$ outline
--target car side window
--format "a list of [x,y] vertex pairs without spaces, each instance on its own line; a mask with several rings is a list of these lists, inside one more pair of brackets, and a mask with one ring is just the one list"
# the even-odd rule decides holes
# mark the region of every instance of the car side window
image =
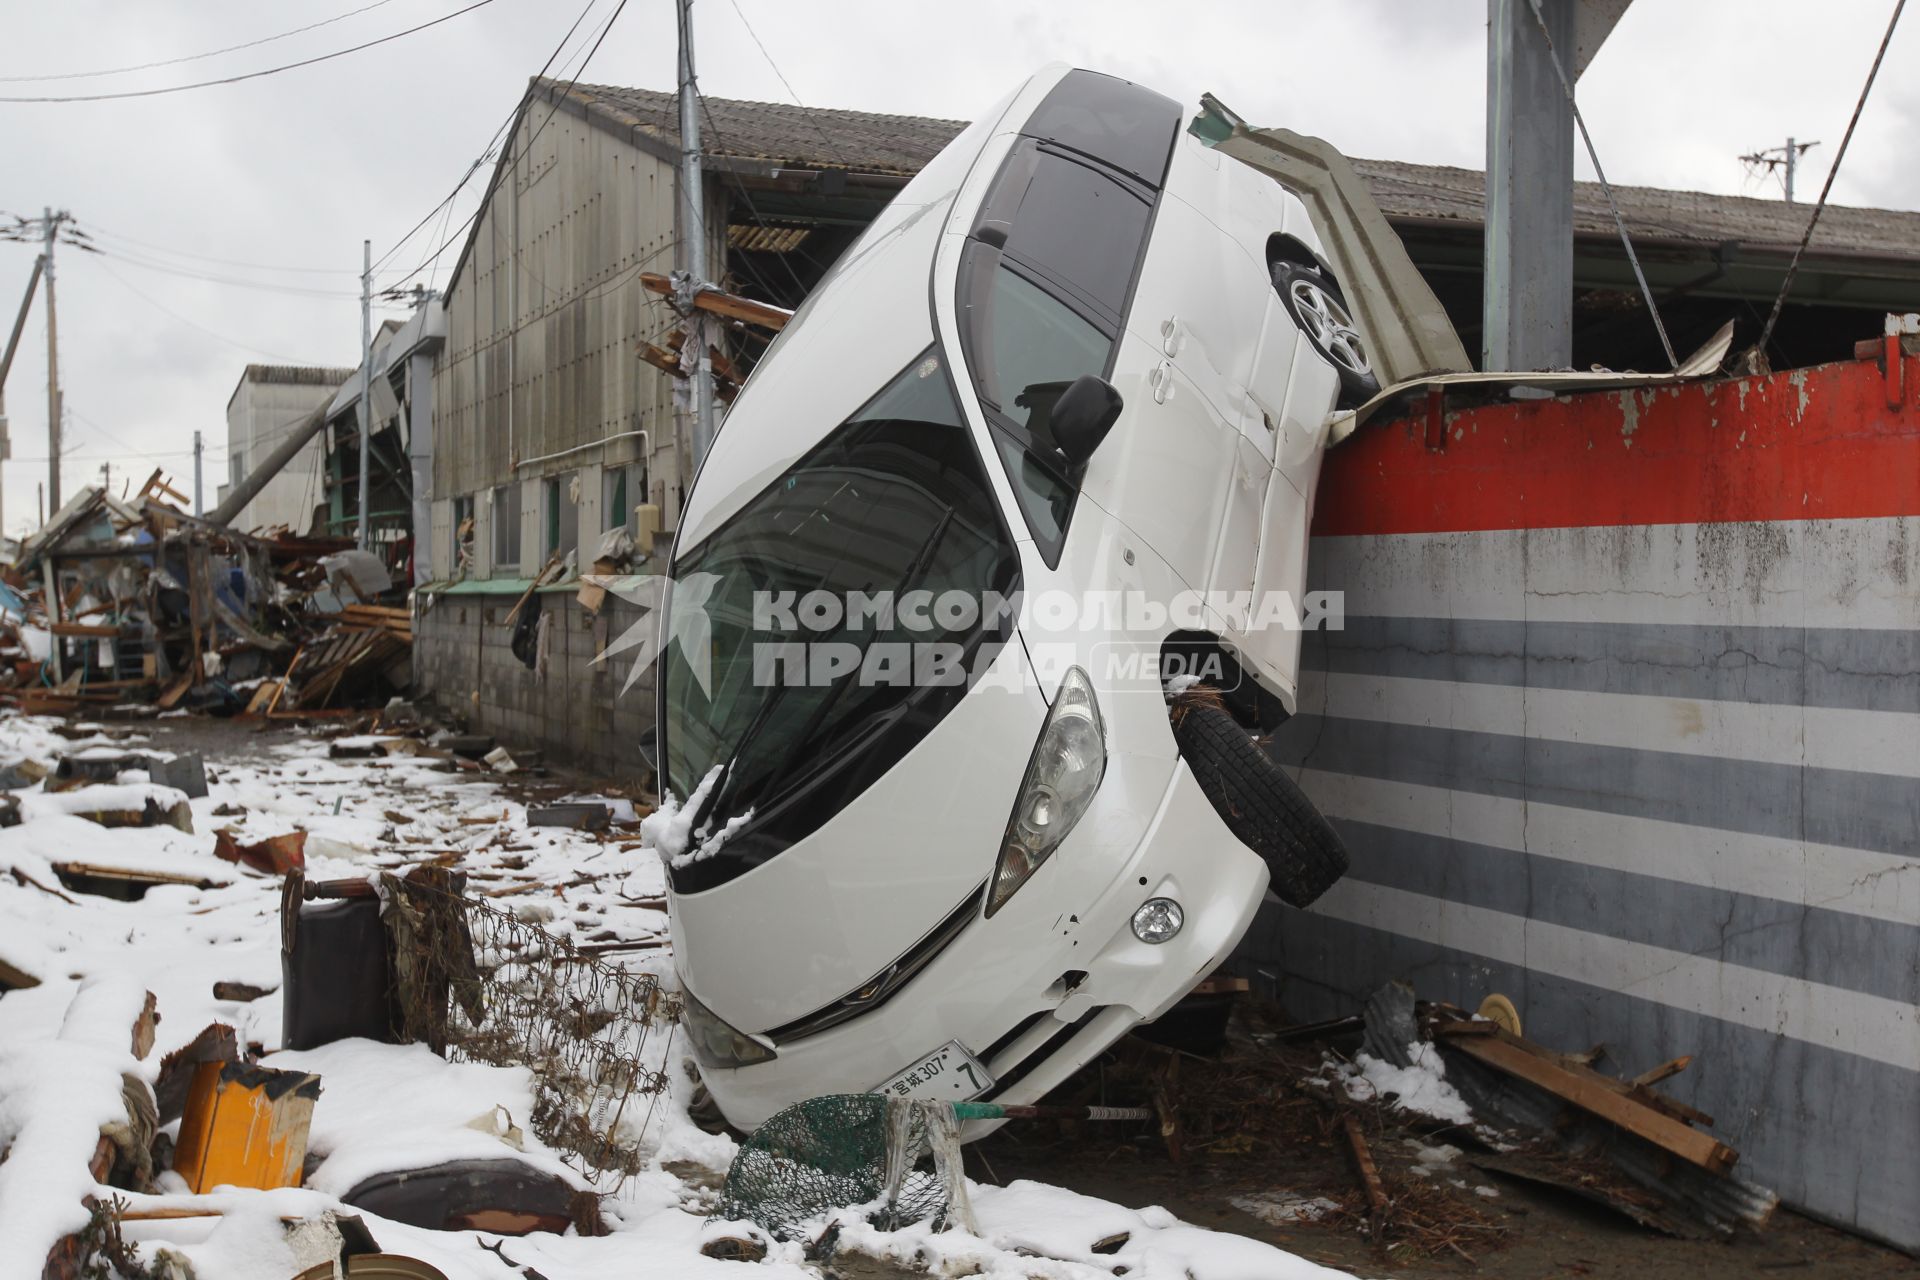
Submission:
[[1153,216],[1157,187],[1097,156],[1028,136],[1017,143],[1003,164],[977,216],[959,275],[958,304],[962,345],[977,395],[995,435],[995,444],[1035,542],[1049,566],[1057,564],[1078,491],[1079,472],[1058,449],[1049,423],[1053,404],[1078,376],[1108,373]]
[[1113,342],[1107,334],[1004,262],[993,273],[986,323],[983,397],[1044,449],[1054,447],[1049,420],[1052,404],[1082,374],[1104,372]]
[[1094,311],[1110,328],[1119,329],[1153,206],[1146,192],[1089,164],[1038,148],[1032,176],[1021,196],[1004,250],[1007,256],[1046,280],[1048,285]]

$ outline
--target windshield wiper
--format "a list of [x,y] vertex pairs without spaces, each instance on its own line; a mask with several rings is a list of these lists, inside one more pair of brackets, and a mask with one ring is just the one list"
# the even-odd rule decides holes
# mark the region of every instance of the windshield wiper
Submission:
[[[860,665],[846,675],[830,690],[793,739],[795,749],[785,762],[777,766],[760,784],[759,793],[766,796],[777,794],[777,786],[795,771],[796,765],[804,759],[801,752],[848,687],[854,683],[864,666],[866,655],[880,635],[877,627],[862,647]],[[896,583],[892,597],[897,601],[909,583],[923,572],[937,550],[956,514],[955,508],[949,504],[936,524]]]

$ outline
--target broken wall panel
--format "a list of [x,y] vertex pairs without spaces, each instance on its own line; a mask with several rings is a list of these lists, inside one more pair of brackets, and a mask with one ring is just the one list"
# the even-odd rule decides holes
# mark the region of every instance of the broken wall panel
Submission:
[[1425,996],[1473,1007],[1492,989],[1515,998],[1534,1037],[1559,1045],[1607,1044],[1610,1067],[1628,1075],[1688,1053],[1697,1066],[1666,1087],[1722,1121],[1715,1135],[1742,1151],[1742,1172],[1810,1212],[1914,1249],[1920,1241],[1920,889],[1912,831],[1920,793],[1920,362],[1910,356],[1687,387],[1494,406],[1369,427],[1329,457],[1318,499],[1311,586],[1345,592],[1345,629],[1308,637],[1298,712],[1274,744],[1350,844],[1353,871],[1306,914],[1267,907],[1242,953],[1299,1018],[1347,1013],[1380,981],[1412,976]]

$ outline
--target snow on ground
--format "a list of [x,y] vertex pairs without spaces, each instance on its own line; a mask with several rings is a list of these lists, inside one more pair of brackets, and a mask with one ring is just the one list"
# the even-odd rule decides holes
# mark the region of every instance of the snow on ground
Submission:
[[[163,1246],[187,1258],[198,1280],[278,1280],[310,1262],[288,1222],[343,1208],[336,1198],[367,1176],[459,1158],[515,1155],[578,1182],[532,1131],[532,1081],[527,1069],[444,1062],[424,1047],[346,1041],[301,1052],[281,1052],[279,880],[212,857],[216,829],[229,827],[241,843],[305,829],[309,879],[359,878],[453,852],[476,892],[547,930],[583,941],[640,941],[665,934],[664,876],[657,853],[630,835],[527,827],[525,809],[484,775],[444,772],[433,759],[404,753],[333,760],[324,741],[261,739],[245,763],[212,763],[211,795],[190,801],[193,828],[105,828],[75,814],[181,798],[135,777],[53,796],[37,785],[20,789],[22,824],[0,830],[0,960],[41,980],[0,1000],[0,1280],[35,1280],[53,1240],[84,1225],[83,1196],[104,1193],[84,1168],[101,1125],[121,1117],[121,1076],[154,1079],[160,1059],[218,1020],[265,1051],[264,1065],[317,1072],[324,1089],[313,1116],[307,1186],[270,1192],[229,1188],[195,1198],[172,1171],[160,1174],[156,1196],[119,1193],[137,1208],[198,1208],[214,1215],[125,1224],[149,1260]],[[695,1086],[678,1037],[651,1036],[647,1045],[672,1085],[649,1124],[650,1163],[604,1203],[608,1237],[538,1235],[503,1241],[514,1268],[481,1246],[492,1233],[426,1231],[369,1216],[368,1225],[385,1249],[430,1261],[452,1280],[509,1280],[527,1266],[554,1280],[820,1275],[796,1245],[780,1245],[755,1268],[700,1256],[715,1187],[734,1155],[733,1140],[700,1131],[686,1115]],[[1034,1182],[970,1188],[982,1237],[918,1227],[884,1234],[854,1219],[843,1224],[842,1247],[939,1273],[1091,1280],[1123,1272],[1133,1280],[1280,1280],[1337,1274],[1252,1240],[1185,1225],[1161,1208],[1130,1209]],[[47,719],[0,715],[0,765],[28,760],[50,768],[63,753],[147,750],[138,734],[67,739]],[[189,883],[159,885],[128,903],[63,889],[56,864],[160,870]],[[125,1034],[149,990],[161,1015],[153,1052],[136,1060]],[[660,948],[608,957],[673,985],[671,951]],[[273,993],[247,1003],[214,998],[215,982],[244,983]],[[1093,1254],[1093,1244],[1124,1231],[1129,1240],[1116,1254]]]

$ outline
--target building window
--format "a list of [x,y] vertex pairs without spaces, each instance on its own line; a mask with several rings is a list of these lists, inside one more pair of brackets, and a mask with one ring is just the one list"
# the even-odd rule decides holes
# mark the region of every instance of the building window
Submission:
[[240,486],[248,474],[246,466],[244,449],[235,448],[229,453],[230,475],[230,484],[236,488]]
[[577,474],[548,477],[543,484],[544,496],[543,513],[546,530],[545,547],[548,558],[563,557],[577,549],[579,529]]
[[455,577],[463,577],[472,572],[475,524],[475,501],[472,494],[452,499],[451,552],[449,562],[450,574]]
[[610,469],[603,473],[603,503],[602,522],[606,531],[625,526],[629,533],[638,536],[636,506],[645,501],[645,468],[638,465]]
[[493,556],[495,571],[507,570],[517,572],[521,564],[519,487],[514,482],[494,488],[492,492]]

